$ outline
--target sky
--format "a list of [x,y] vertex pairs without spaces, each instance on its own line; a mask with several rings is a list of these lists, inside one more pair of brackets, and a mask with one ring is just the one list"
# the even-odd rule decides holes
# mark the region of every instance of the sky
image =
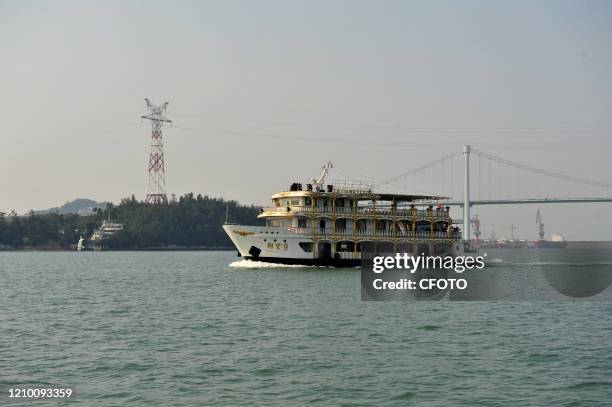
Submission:
[[[147,168],[150,126],[139,118],[146,113],[145,96],[157,103],[169,102],[167,113],[174,125],[164,130],[167,192],[178,195],[188,192],[237,200],[246,204],[267,205],[272,194],[316,175],[322,164],[330,159],[336,165],[329,178],[387,179],[459,150],[465,144],[500,157],[539,168],[612,184],[612,3],[605,1],[234,1],[161,2],[149,1],[0,1],[0,109],[2,120],[0,141],[0,211],[45,209],[76,198],[118,201],[133,194],[143,200],[147,192]],[[473,209],[498,236],[507,234],[513,224],[521,237],[535,239],[535,210],[541,209],[549,232],[560,232],[572,239],[608,239],[612,229],[611,204],[481,207]],[[551,181],[524,173],[507,171],[481,163],[471,182],[480,185],[479,195],[512,197],[577,196],[612,196],[612,190]],[[438,173],[423,173],[403,179],[397,192],[415,191],[460,196],[461,166],[459,161]]]

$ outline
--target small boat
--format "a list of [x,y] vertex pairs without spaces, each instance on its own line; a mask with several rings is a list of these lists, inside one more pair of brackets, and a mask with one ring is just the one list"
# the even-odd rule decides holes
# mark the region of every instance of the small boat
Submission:
[[86,239],[84,239],[82,235],[81,235],[76,247],[77,251],[86,251],[93,250],[89,247],[88,247]]

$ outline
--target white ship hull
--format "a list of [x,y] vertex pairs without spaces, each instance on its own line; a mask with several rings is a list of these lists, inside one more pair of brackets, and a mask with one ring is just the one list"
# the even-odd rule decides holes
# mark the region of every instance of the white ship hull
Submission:
[[305,251],[299,244],[302,243],[307,245],[312,243],[312,237],[291,233],[287,228],[260,226],[224,225],[224,229],[236,247],[241,257],[246,259],[286,264],[325,265],[333,265],[330,263],[347,263],[347,265],[359,265],[361,258],[354,258],[353,253],[343,253],[344,260],[352,260],[349,262],[335,262],[329,260],[343,260],[341,259],[315,259],[312,252]]
[[[287,228],[263,226],[249,226],[228,224],[223,226],[224,230],[228,235],[236,247],[240,256],[246,259],[265,262],[287,264],[295,264],[342,267],[355,267],[361,265],[361,253],[352,251],[336,251],[332,240],[339,240],[320,237],[316,240],[310,235],[300,234]],[[446,244],[445,254],[459,255],[463,253],[464,247],[462,242],[454,241]],[[412,253],[418,256],[417,249],[419,244],[432,244],[430,240],[425,239],[419,240],[412,240]],[[322,249],[326,243],[330,246],[328,252]],[[381,243],[393,244],[387,241],[381,241]],[[373,241],[370,239],[362,239],[361,241]],[[398,242],[398,246],[405,242]]]

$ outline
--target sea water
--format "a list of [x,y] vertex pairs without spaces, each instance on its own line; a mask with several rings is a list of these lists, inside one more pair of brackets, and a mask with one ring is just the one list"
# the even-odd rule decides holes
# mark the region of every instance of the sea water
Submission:
[[[612,404],[612,303],[607,301],[486,301],[376,302],[360,301],[360,269],[268,266],[237,259],[234,252],[3,252],[0,261],[0,405],[58,405],[58,400],[25,401],[7,398],[8,388],[31,384],[74,388],[73,405],[280,405],[466,405],[499,406],[515,405],[596,406]],[[496,270],[541,267],[526,260],[493,258]]]

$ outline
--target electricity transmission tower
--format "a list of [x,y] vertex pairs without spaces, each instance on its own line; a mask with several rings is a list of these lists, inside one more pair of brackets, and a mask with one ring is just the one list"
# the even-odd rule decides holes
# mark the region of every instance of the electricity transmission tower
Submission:
[[164,124],[173,122],[164,115],[169,102],[166,102],[162,105],[153,105],[147,97],[145,100],[150,114],[141,117],[151,121],[152,126],[150,152],[148,170],[149,175],[148,184],[148,191],[145,202],[154,204],[167,203],[165,179],[165,171],[163,145],[162,128]]

